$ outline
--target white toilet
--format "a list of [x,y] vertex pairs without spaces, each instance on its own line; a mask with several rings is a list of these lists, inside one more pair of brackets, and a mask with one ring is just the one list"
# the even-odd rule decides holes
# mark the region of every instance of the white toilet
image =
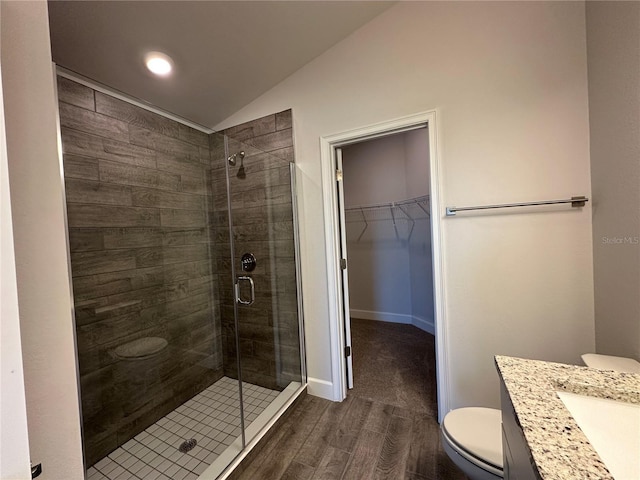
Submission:
[[581,355],[581,357],[584,363],[587,367],[603,370],[612,370],[617,372],[636,373],[640,373],[640,363],[633,359],[629,358],[590,353]]
[[501,411],[496,409],[480,407],[467,407],[450,411],[445,417],[441,425],[441,435],[443,448],[452,461],[472,480],[495,480],[503,478],[503,460],[501,422]]
[[[467,407],[450,411],[445,417],[441,425],[441,435],[443,448],[452,461],[472,480],[495,480],[503,478],[503,462],[501,420],[501,411],[496,409],[480,407]],[[623,372],[640,373],[640,363],[632,359],[596,354],[585,354],[581,356],[586,367]]]

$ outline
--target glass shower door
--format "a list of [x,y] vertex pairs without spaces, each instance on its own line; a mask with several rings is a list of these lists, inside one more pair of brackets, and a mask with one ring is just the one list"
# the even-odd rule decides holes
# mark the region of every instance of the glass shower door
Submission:
[[[302,385],[301,337],[298,292],[292,166],[287,149],[268,154],[251,145],[226,137],[228,194],[231,230],[232,273],[228,286],[229,298],[223,298],[223,325],[233,312],[237,327],[238,375],[241,379],[245,436],[247,444],[260,429]],[[231,347],[228,353],[235,353]]]

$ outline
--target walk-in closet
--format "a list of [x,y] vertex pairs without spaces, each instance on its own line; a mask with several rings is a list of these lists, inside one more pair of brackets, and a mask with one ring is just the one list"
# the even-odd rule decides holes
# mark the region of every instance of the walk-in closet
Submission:
[[426,127],[345,146],[342,150],[344,228],[346,235],[346,256],[348,264],[348,299],[353,365],[353,393],[399,407],[422,412],[436,412],[434,314],[429,189],[429,139]]

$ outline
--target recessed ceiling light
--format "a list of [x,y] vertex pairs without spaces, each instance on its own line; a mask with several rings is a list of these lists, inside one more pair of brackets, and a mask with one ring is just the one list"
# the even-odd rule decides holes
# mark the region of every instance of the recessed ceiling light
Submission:
[[145,57],[145,63],[148,69],[153,73],[160,76],[167,76],[171,73],[173,66],[173,62],[169,56],[163,53],[159,52],[149,52]]

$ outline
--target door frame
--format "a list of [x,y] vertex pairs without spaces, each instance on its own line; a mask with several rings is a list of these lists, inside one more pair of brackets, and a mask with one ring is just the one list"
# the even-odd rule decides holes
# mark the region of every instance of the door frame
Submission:
[[325,136],[320,138],[326,262],[327,260],[327,276],[329,327],[331,349],[332,397],[334,401],[343,401],[347,393],[346,370],[346,361],[344,354],[345,336],[344,332],[345,324],[342,288],[342,271],[340,267],[340,215],[336,184],[336,149],[347,145],[427,126],[429,139],[431,229],[434,291],[434,311],[438,408],[438,417],[440,421],[449,410],[450,400],[448,329],[446,310],[444,262],[442,223],[442,162],[439,154],[438,109],[428,111]]

